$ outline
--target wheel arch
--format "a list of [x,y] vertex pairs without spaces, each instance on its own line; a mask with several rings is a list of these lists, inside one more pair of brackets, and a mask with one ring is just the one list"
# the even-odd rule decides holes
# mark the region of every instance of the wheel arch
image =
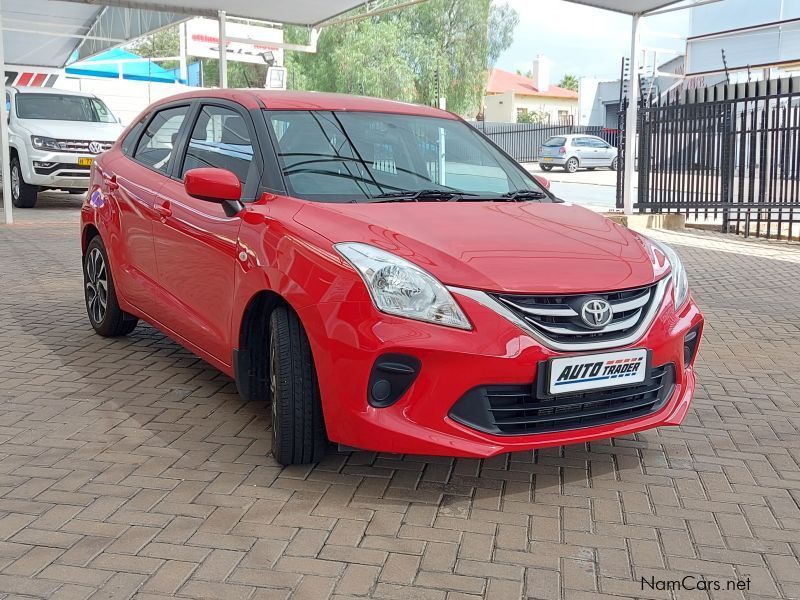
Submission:
[[85,254],[87,248],[92,239],[100,235],[100,233],[98,229],[93,223],[89,223],[84,227],[81,238],[81,242],[82,254]]
[[239,394],[246,400],[262,400],[267,397],[269,385],[269,349],[270,315],[277,306],[287,306],[295,312],[288,301],[278,293],[272,290],[263,289],[255,293],[246,305],[241,318],[232,359],[234,376]]

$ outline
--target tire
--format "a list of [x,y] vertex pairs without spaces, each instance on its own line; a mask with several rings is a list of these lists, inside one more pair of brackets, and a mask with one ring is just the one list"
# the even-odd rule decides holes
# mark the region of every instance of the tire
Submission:
[[85,301],[89,320],[96,333],[104,337],[116,337],[126,335],[133,331],[138,322],[137,318],[121,310],[117,301],[115,289],[106,250],[100,236],[95,236],[90,242],[85,253],[83,263]]
[[564,166],[564,171],[571,173],[575,173],[578,171],[579,165],[578,159],[574,157],[570,157],[567,161]]
[[283,465],[316,463],[323,459],[327,445],[325,427],[316,372],[308,338],[297,315],[287,307],[279,306],[270,315],[269,353],[270,357],[270,387],[272,418],[272,453],[275,460]]
[[552,171],[553,167],[552,165],[546,165],[540,164],[540,169],[543,171],[548,172]]
[[68,189],[67,192],[72,195],[83,194],[87,193],[86,192],[86,190],[78,189]]
[[22,174],[19,160],[17,156],[13,156],[11,160],[10,168],[11,178],[11,185],[12,205],[18,208],[34,208],[37,202],[38,196],[38,187],[25,183]]
[[618,170],[618,157],[615,157],[612,161],[609,167],[611,171],[612,170],[614,171]]

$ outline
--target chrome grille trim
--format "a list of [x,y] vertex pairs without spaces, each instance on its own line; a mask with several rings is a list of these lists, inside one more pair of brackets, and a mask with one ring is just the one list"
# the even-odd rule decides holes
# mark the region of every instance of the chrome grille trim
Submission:
[[[89,144],[95,141],[101,145],[102,151],[106,151],[113,146],[113,142],[106,141],[90,140],[62,139],[57,139],[55,140],[59,147],[59,150],[50,150],[52,151],[93,154],[89,150]],[[41,149],[46,151],[47,149]]]
[[[567,335],[591,335],[597,333],[597,330],[575,328],[562,326],[547,325],[543,323],[540,323],[536,326],[554,334]],[[641,315],[641,310],[637,310],[635,314],[623,320],[609,324],[602,329],[602,333],[621,331],[633,326],[639,319]]]
[[671,279],[671,274],[659,281],[650,288],[653,296],[647,307],[647,311],[640,320],[638,326],[627,335],[614,339],[575,341],[559,341],[551,339],[515,313],[511,308],[488,293],[477,290],[452,286],[447,287],[452,292],[467,297],[494,311],[524,331],[543,345],[551,349],[559,351],[587,351],[614,348],[629,345],[639,340],[649,328],[662,305]]

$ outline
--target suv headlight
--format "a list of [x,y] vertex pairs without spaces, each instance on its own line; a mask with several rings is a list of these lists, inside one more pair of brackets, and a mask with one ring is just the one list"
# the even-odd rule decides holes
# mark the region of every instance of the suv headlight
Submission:
[[430,274],[411,262],[376,247],[364,243],[348,242],[333,245],[335,249],[358,271],[365,283],[376,308],[385,313],[421,321],[467,330],[471,330],[472,326],[460,307],[445,286]]
[[688,296],[689,289],[688,278],[681,259],[675,250],[665,243],[651,240],[665,255],[670,264],[672,274],[674,293],[674,304],[676,309],[679,309],[685,302]]
[[31,142],[34,148],[40,149],[55,150],[59,150],[60,148],[57,140],[53,138],[38,136],[31,136]]

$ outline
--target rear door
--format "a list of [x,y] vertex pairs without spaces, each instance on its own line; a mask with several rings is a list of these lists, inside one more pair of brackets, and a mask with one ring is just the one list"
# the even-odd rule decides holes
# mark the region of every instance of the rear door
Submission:
[[179,130],[189,110],[188,104],[160,108],[144,118],[134,126],[123,141],[120,152],[111,152],[101,158],[97,168],[102,172],[102,193],[114,200],[119,212],[119,233],[122,243],[111,245],[116,253],[114,261],[118,268],[115,276],[124,299],[144,313],[150,315],[154,312],[158,278],[153,236],[153,226],[157,219],[154,206],[158,190],[167,180],[166,173],[173,150],[171,132]]
[[572,149],[572,154],[578,158],[581,167],[591,167],[596,165],[592,149],[589,145],[588,137],[575,137],[571,139]]
[[183,176],[190,169],[203,167],[222,168],[233,172],[242,183],[244,201],[256,199],[262,169],[260,152],[254,152],[255,134],[250,115],[236,103],[219,100],[199,101],[191,126],[181,144],[181,158],[175,164],[171,177],[161,189],[157,203],[161,216],[154,229],[154,235],[161,293],[158,319],[182,338],[225,364],[231,364],[230,322],[233,308],[235,276],[240,249],[238,244],[240,216],[227,217],[220,203],[197,199],[187,195],[183,185]]

